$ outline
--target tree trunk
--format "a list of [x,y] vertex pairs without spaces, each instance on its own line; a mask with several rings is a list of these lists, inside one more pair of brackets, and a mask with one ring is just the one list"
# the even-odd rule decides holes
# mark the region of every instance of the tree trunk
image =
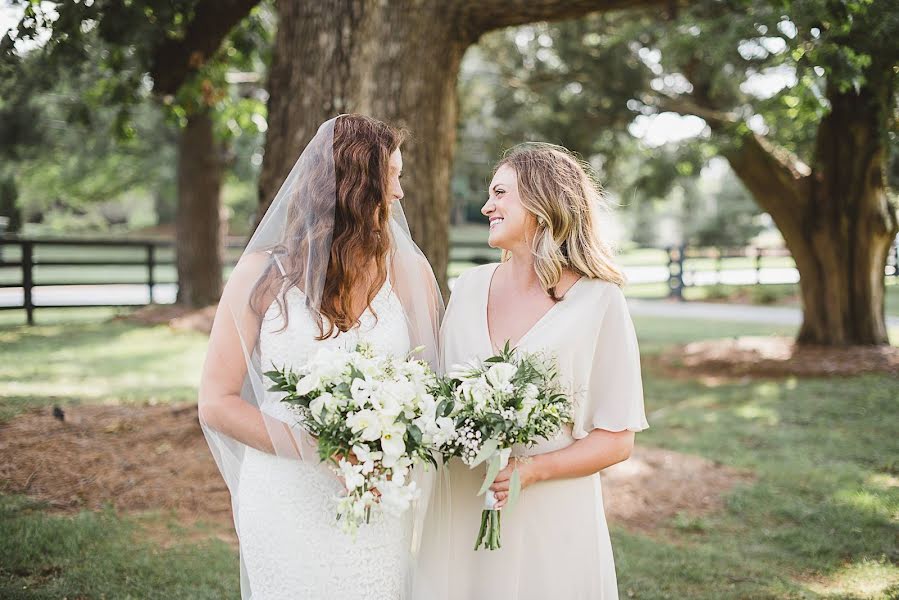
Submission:
[[403,204],[413,236],[431,263],[441,287],[446,291],[450,185],[457,114],[456,87],[461,59],[468,46],[490,29],[535,21],[575,17],[602,10],[661,4],[662,0],[531,0],[525,3],[494,0],[444,2],[437,0],[325,0],[318,2],[278,0],[279,28],[273,52],[269,89],[269,119],[264,162],[259,184],[260,206],[264,212],[301,151],[322,122],[340,113],[361,112],[411,130],[411,136],[403,145],[405,199]]
[[884,272],[891,244],[897,233],[897,216],[887,197],[884,178],[887,155],[885,128],[892,101],[892,88],[889,76],[886,81],[872,80],[858,91],[828,93],[831,110],[821,123],[817,135],[815,165],[806,190],[809,196],[803,221],[807,245],[811,251],[800,250],[805,270],[801,270],[804,317],[798,338],[799,343],[836,344],[889,344],[884,312]]
[[871,78],[867,86],[843,93],[831,89],[828,95],[832,109],[821,121],[817,136],[814,165],[810,168],[781,156],[757,136],[746,137],[741,147],[728,155],[731,165],[762,207],[769,212],[783,235],[799,270],[804,319],[796,341],[803,344],[844,345],[889,344],[884,313],[884,273],[890,247],[897,231],[896,209],[888,201],[884,179],[887,151],[885,135],[886,117],[892,102],[890,76],[884,82]]
[[322,122],[340,113],[360,112],[410,130],[411,135],[403,145],[405,198],[403,206],[414,238],[428,257],[440,282],[444,286],[448,253],[449,182],[455,138],[456,110],[455,87],[462,54],[473,38],[461,34],[439,3],[406,1],[379,3],[363,0],[333,0],[311,3],[283,0],[278,4],[279,24],[270,76],[269,124],[263,168],[259,185],[261,216],[304,147]]
[[219,301],[222,289],[223,242],[220,220],[220,192],[222,177],[222,170],[219,150],[215,142],[212,119],[207,112],[189,115],[187,125],[182,129],[179,147],[178,174],[178,200],[176,226],[176,255],[178,282],[177,303],[192,307],[204,307]]

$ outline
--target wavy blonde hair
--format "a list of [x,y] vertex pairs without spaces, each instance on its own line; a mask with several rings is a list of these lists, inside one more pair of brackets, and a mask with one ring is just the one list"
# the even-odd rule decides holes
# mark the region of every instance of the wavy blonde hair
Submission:
[[[554,300],[559,300],[555,290],[565,267],[585,277],[603,280],[621,286],[626,282],[623,273],[613,262],[613,249],[599,234],[598,213],[606,208],[606,199],[600,184],[592,177],[590,167],[563,147],[544,143],[525,143],[510,148],[494,169],[494,174],[504,166],[510,166],[516,173],[520,198],[523,205],[537,220],[537,233],[530,242],[536,272],[543,288]],[[510,254],[504,250],[502,260],[508,260]]]

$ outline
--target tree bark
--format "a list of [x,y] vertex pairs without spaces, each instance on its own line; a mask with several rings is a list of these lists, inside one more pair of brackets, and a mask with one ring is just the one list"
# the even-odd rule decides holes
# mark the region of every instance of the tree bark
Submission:
[[793,256],[800,274],[803,320],[797,339],[802,344],[843,345],[876,345],[889,343],[884,312],[884,272],[890,248],[898,230],[896,208],[890,204],[885,187],[884,175],[887,158],[885,131],[892,96],[891,75],[880,78],[869,78],[869,83],[856,91],[829,90],[830,111],[819,124],[813,165],[809,168],[754,134],[744,137],[740,146],[726,155],[732,167],[762,207],[772,216]]
[[222,291],[223,239],[220,218],[220,193],[222,178],[222,167],[219,149],[215,141],[211,116],[206,112],[189,115],[187,125],[182,129],[179,147],[178,172],[178,201],[176,224],[176,257],[178,281],[177,303],[192,307],[205,307],[218,301]]
[[538,0],[510,3],[498,0],[443,2],[439,0],[326,0],[319,2],[278,0],[279,28],[273,53],[269,90],[269,127],[259,188],[261,212],[266,208],[301,151],[322,122],[342,112],[360,112],[409,129],[412,135],[403,146],[405,199],[403,203],[413,237],[427,256],[445,293],[448,258],[449,183],[454,151],[457,113],[456,87],[461,60],[466,48],[491,29],[533,21],[575,17],[603,10],[661,4],[666,0]]

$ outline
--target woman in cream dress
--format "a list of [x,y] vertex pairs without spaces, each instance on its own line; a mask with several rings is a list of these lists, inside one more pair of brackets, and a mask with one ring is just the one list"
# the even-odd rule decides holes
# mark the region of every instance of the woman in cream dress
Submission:
[[455,599],[613,599],[618,597],[612,550],[602,500],[599,470],[629,458],[636,432],[648,427],[644,412],[637,340],[621,289],[623,278],[595,228],[602,195],[581,164],[561,147],[529,144],[513,148],[498,165],[483,212],[490,218],[490,246],[503,248],[503,262],[471,269],[456,281],[441,329],[443,369],[496,354],[507,341],[524,352],[540,351],[557,356],[560,377],[575,402],[574,421],[556,438],[513,450],[513,459],[492,486],[500,507],[506,504],[512,470],[518,469],[523,488],[516,506],[503,512],[501,549],[473,551],[485,498],[476,495],[485,477],[484,467],[470,469],[456,459],[450,464],[451,525],[445,534],[425,538],[426,551],[449,564],[448,597]]

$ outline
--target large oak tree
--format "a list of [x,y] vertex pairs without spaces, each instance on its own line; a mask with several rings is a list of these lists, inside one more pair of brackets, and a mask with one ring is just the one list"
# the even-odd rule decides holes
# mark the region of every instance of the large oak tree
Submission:
[[445,286],[448,255],[449,181],[454,151],[457,114],[456,84],[461,60],[466,49],[491,30],[538,21],[572,18],[594,12],[671,3],[654,0],[533,0],[529,1],[471,0],[442,1],[438,0],[324,0],[317,2],[278,0],[279,24],[270,73],[269,125],[263,168],[259,183],[261,210],[266,208],[303,148],[323,121],[343,112],[362,112],[409,129],[413,136],[404,144],[406,211],[412,233],[431,262],[439,280]]

